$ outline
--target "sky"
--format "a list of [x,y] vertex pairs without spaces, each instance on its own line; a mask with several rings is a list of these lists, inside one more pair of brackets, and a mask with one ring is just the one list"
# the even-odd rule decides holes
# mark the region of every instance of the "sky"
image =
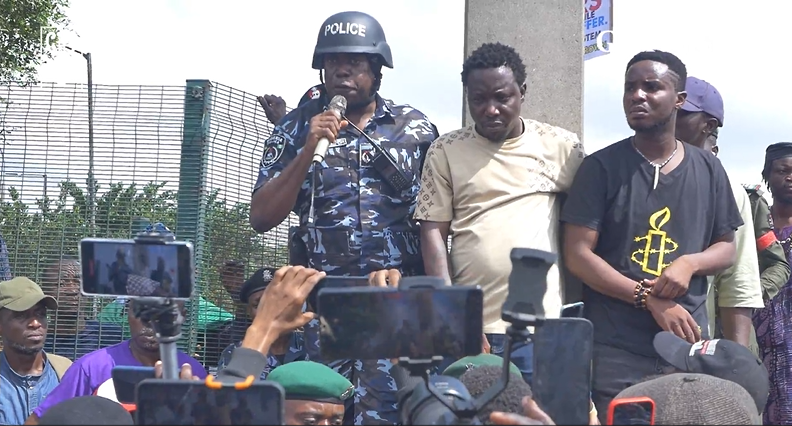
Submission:
[[[235,138],[241,146],[212,154],[216,158],[231,156],[221,164],[223,169],[239,169],[233,174],[214,170],[215,179],[231,181],[242,199],[248,196],[262,148],[259,133],[246,125],[267,126],[262,116],[244,118],[256,109],[254,95],[280,94],[291,107],[318,79],[318,73],[309,66],[318,31],[326,16],[345,10],[359,10],[373,15],[383,26],[394,56],[395,70],[385,69],[381,94],[399,103],[408,103],[426,113],[443,133],[460,127],[462,120],[462,89],[460,78],[464,52],[464,8],[461,0],[403,0],[397,3],[350,0],[339,2],[304,0],[290,2],[181,0],[73,0],[68,13],[74,32],[63,34],[62,40],[72,48],[92,53],[94,82],[98,93],[110,99],[123,93],[126,112],[118,113],[118,102],[101,106],[103,129],[97,137],[97,161],[108,176],[112,160],[115,178],[133,172],[139,176],[173,178],[179,169],[177,157],[157,153],[157,142],[178,147],[180,130],[179,111],[185,79],[207,79],[223,84],[224,98],[244,104],[238,118],[230,118],[213,137]],[[711,82],[725,99],[725,125],[719,134],[720,156],[732,180],[742,183],[759,183],[765,146],[778,141],[792,141],[792,110],[786,101],[792,96],[792,85],[787,84],[790,56],[771,50],[767,40],[785,40],[792,2],[773,2],[752,9],[739,2],[730,7],[717,0],[651,2],[647,0],[631,0],[614,4],[614,39],[610,54],[585,62],[583,141],[589,154],[630,135],[621,104],[624,69],[630,58],[641,50],[660,49],[675,53],[687,66],[688,74]],[[78,89],[65,84],[86,82],[85,59],[65,50],[40,68],[39,79],[58,84],[54,90],[67,98]],[[76,175],[85,163],[85,148],[78,154],[59,152],[54,145],[43,161],[60,164],[47,169],[52,174]],[[74,139],[85,132],[86,124],[72,118],[81,107],[69,105],[53,109]],[[25,161],[25,173],[35,175],[42,158]],[[158,114],[166,114],[165,125],[144,127]],[[524,61],[541,61],[542,52],[530,52]],[[123,128],[140,134],[135,138],[122,139]],[[166,99],[170,109],[164,112],[157,100]],[[134,106],[143,93],[148,105]],[[17,145],[17,157],[27,150]],[[16,121],[32,120],[26,115]]]

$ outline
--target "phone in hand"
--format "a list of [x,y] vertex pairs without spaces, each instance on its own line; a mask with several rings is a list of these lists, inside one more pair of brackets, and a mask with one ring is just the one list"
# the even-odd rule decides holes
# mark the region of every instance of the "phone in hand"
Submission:
[[126,404],[135,404],[135,391],[138,384],[144,380],[155,378],[155,371],[154,367],[135,366],[115,366],[111,371],[111,375],[116,395],[116,399],[119,403]]
[[607,424],[612,425],[654,425],[655,409],[655,403],[651,398],[645,397],[637,397],[633,398],[622,398],[614,399],[610,404],[608,409]]
[[481,353],[483,321],[483,292],[479,286],[427,287],[405,289],[370,287],[352,288],[325,288],[318,295],[318,312],[320,324],[320,348],[323,359],[386,359],[408,357],[415,359],[428,359],[438,356],[457,359],[462,357]]

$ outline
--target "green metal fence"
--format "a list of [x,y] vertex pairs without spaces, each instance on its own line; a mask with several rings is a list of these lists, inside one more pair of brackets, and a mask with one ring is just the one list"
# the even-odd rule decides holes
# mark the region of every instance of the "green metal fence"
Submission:
[[[13,276],[28,276],[63,302],[50,320],[49,334],[74,334],[85,321],[98,320],[126,325],[124,306],[108,300],[80,297],[77,304],[72,304],[73,281],[69,280],[67,264],[77,253],[79,240],[85,237],[130,238],[150,222],[162,222],[177,233],[177,239],[191,241],[195,248],[197,290],[195,299],[190,303],[182,347],[203,360],[209,366],[215,365],[218,348],[212,347],[213,332],[235,313],[234,303],[224,286],[235,278],[222,275],[236,270],[223,265],[232,261],[240,273],[237,282],[261,266],[280,266],[287,262],[286,238],[288,226],[297,220],[292,216],[276,229],[264,235],[257,235],[248,224],[249,202],[264,144],[272,129],[254,95],[206,80],[188,80],[185,86],[94,86],[93,138],[89,134],[88,91],[84,84],[41,84],[27,88],[8,83],[0,87],[0,232],[8,245]],[[91,162],[96,193],[87,179]],[[72,349],[59,347],[59,354]]]

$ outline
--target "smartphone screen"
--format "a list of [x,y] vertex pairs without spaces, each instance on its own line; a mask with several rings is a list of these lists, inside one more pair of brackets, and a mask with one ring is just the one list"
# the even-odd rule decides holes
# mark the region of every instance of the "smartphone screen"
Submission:
[[327,288],[319,293],[318,300],[320,327],[320,347],[323,359],[387,359],[400,357],[427,358],[438,356],[459,358],[481,353],[483,292],[477,287],[418,288],[406,290],[367,287],[363,288],[337,289]]
[[130,240],[85,239],[80,242],[80,254],[82,269],[82,293],[91,296],[118,296],[167,297],[177,299],[188,299],[192,295],[194,282],[192,244],[185,242],[176,242],[164,244],[143,244]]
[[111,371],[111,375],[115,391],[117,402],[124,404],[135,404],[135,390],[137,385],[145,379],[155,379],[155,370],[153,367],[133,366],[116,366]]
[[284,391],[279,385],[264,381],[255,381],[249,388],[239,390],[232,387],[224,387],[220,389],[209,389],[203,381],[188,381],[155,379],[142,382],[138,385],[136,413],[138,425],[275,425],[284,424]]
[[612,402],[613,407],[612,422],[613,425],[649,425],[653,424],[653,418],[654,404],[650,401],[629,401],[621,402],[616,400]]
[[535,399],[539,401],[545,412],[558,424],[589,424],[593,347],[593,326],[591,322],[582,318],[547,319],[543,324],[536,327],[533,338],[534,344],[534,370],[532,387]]
[[324,288],[340,288],[365,287],[369,285],[368,277],[354,276],[327,276],[319,281],[315,287],[314,287],[306,300],[313,309],[317,306],[317,299],[319,291]]

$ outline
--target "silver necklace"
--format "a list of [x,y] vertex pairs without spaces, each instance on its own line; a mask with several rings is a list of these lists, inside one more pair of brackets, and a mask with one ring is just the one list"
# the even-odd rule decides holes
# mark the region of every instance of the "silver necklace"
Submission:
[[675,139],[676,144],[674,149],[670,156],[666,160],[659,164],[652,161],[647,158],[636,146],[633,138],[631,142],[633,147],[638,154],[654,168],[654,174],[653,191],[658,186],[659,180],[660,170],[672,160],[677,152],[679,144],[679,142]]

